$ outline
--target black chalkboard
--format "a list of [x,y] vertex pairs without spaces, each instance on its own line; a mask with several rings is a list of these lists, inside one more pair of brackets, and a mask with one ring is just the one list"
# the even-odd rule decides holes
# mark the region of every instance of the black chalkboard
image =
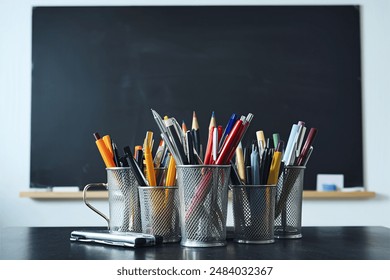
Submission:
[[255,117],[246,135],[245,144],[255,137],[255,131],[263,130],[267,138],[277,131],[287,141],[292,124],[303,120],[308,128],[318,127],[314,150],[305,174],[305,189],[315,189],[317,173],[345,174],[345,186],[363,185],[360,31],[359,7],[353,6],[128,6],[120,7],[33,7],[32,63],[31,186],[74,185],[81,187],[90,182],[105,182],[107,174],[91,133],[110,134],[119,147],[141,145],[147,130],[152,130],[158,143],[158,128],[149,109],[154,109],[162,115],[174,116],[179,122],[184,121],[191,127],[192,111],[196,111],[201,129],[202,142],[206,145],[206,136],[211,114],[214,110],[218,124],[225,125],[232,113],[242,114],[253,113]]

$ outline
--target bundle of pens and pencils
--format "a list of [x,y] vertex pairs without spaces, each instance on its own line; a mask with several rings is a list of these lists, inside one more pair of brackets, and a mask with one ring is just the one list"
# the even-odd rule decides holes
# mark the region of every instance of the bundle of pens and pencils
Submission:
[[[135,146],[134,156],[129,146],[123,147],[124,154],[120,155],[117,147],[108,134],[101,138],[98,133],[94,133],[97,146],[107,168],[114,167],[131,167],[140,186],[155,186],[162,185],[171,186],[175,184],[175,175],[176,165],[221,165],[232,164],[233,169],[232,176],[232,183],[236,185],[271,185],[276,184],[284,166],[306,166],[313,149],[312,144],[317,132],[317,128],[311,128],[304,143],[304,139],[306,130],[305,123],[300,121],[292,126],[286,147],[284,141],[280,140],[278,132],[273,134],[273,147],[271,147],[270,139],[265,139],[264,132],[260,130],[256,132],[256,138],[251,145],[243,148],[241,141],[253,117],[252,113],[239,117],[233,113],[225,128],[216,124],[213,112],[209,127],[209,135],[204,158],[199,135],[199,128],[195,113],[193,115],[192,130],[187,129],[184,123],[181,127],[175,118],[161,118],[157,111],[151,110],[161,133],[161,139],[154,158],[152,157],[153,139],[153,132],[147,131],[143,146]],[[156,170],[168,170],[162,174],[170,176],[156,176]],[[235,162],[231,161],[235,156]]]
[[275,211],[275,217],[279,223],[279,217],[283,212],[281,223],[286,226],[287,222],[286,215],[288,212],[291,216],[289,220],[290,222],[295,221],[299,224],[298,220],[301,218],[300,211],[295,211],[297,215],[293,215],[293,211],[290,209],[301,209],[302,205],[303,178],[303,174],[314,148],[312,145],[317,133],[317,128],[310,128],[305,141],[304,140],[306,129],[304,122],[301,121],[296,124],[293,124],[290,133],[289,137],[283,157],[284,168],[279,178],[278,185],[278,193],[277,195],[278,199]]
[[94,133],[94,135],[98,149],[107,168],[120,167],[129,167],[131,168],[139,186],[174,186],[176,178],[176,166],[175,161],[166,147],[165,143],[161,140],[157,149],[155,156],[152,155],[153,145],[153,132],[147,130],[143,145],[144,146],[136,145],[133,154],[129,145],[123,148],[123,155],[120,155],[117,145],[112,141],[110,135],[105,135],[102,139],[98,133]]
[[247,129],[253,117],[252,112],[245,116],[239,117],[235,114],[233,114],[225,128],[216,124],[214,113],[212,115],[209,127],[209,135],[205,153],[203,158],[202,146],[200,142],[199,131],[195,113],[193,116],[193,121],[192,130],[183,131],[184,124],[181,127],[175,118],[166,118],[162,119],[160,115],[153,109],[152,113],[161,133],[161,137],[168,147],[178,165],[224,165],[229,164],[234,155],[236,149],[239,143],[244,136]]
[[202,144],[200,143],[199,128],[196,116],[194,111],[193,118],[192,130],[187,130],[184,124],[181,127],[175,118],[161,117],[156,111],[152,110],[153,115],[161,133],[161,141],[154,157],[152,157],[153,143],[153,132],[148,131],[144,140],[143,146],[135,146],[134,155],[130,147],[126,146],[123,150],[124,154],[120,155],[117,145],[112,141],[110,136],[106,135],[101,138],[98,132],[93,134],[98,148],[106,167],[130,167],[132,168],[140,186],[157,186],[162,184],[162,181],[157,178],[155,173],[155,169],[167,169],[167,175],[171,175],[164,181],[166,186],[170,186],[174,184],[174,172],[176,164],[181,165],[192,165],[209,164],[222,165],[229,164],[234,155],[236,148],[243,137],[253,117],[251,113],[246,116],[241,116],[239,119],[236,114],[233,114],[224,130],[221,125],[217,126],[213,113],[209,129],[209,136],[204,157],[203,158]]
[[253,140],[251,145],[244,148],[240,142],[235,152],[235,161],[233,167],[234,172],[232,178],[234,185],[275,185],[278,181],[278,179],[285,166],[306,166],[307,163],[313,150],[312,144],[317,132],[317,128],[311,128],[305,142],[304,141],[306,128],[305,123],[300,121],[298,124],[293,124],[286,147],[284,141],[280,139],[279,133],[272,134],[273,146],[272,148],[270,139],[266,139],[262,130],[256,131],[256,140]]

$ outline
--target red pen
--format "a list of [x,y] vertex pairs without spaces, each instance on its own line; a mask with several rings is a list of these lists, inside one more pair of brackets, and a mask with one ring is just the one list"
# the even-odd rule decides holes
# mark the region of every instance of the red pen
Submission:
[[226,164],[228,162],[227,160],[234,145],[234,143],[237,137],[240,133],[241,129],[243,129],[243,120],[244,122],[245,118],[243,115],[239,120],[237,120],[233,127],[231,132],[226,139],[226,140],[216,161],[215,164],[220,165]]
[[243,122],[243,128],[242,128],[237,136],[237,138],[235,138],[234,143],[230,152],[228,158],[226,162],[229,163],[232,159],[235,153],[237,147],[244,136],[254,116],[252,113],[249,113]]
[[218,125],[218,143],[219,143],[222,137],[223,131],[223,127],[220,125]]
[[209,135],[206,150],[204,158],[204,164],[206,165],[211,164],[212,155],[213,137],[214,126],[211,126],[209,130]]
[[317,132],[317,129],[315,128],[311,128],[308,134],[307,138],[300,154],[297,161],[297,165],[299,166],[303,165],[308,154],[311,146],[313,142]]

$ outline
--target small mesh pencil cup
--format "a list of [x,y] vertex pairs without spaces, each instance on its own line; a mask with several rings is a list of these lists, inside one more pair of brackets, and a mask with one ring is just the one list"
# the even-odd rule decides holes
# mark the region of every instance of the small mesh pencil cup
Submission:
[[141,211],[142,232],[144,233],[163,236],[163,243],[178,242],[180,239],[179,212],[179,202],[178,187],[169,187],[157,186],[155,187],[139,187],[139,192]]
[[277,191],[277,200],[275,212],[275,238],[284,238],[293,239],[302,237],[301,228],[302,204],[303,186],[305,166],[286,166],[278,180]]
[[[111,233],[120,232],[141,232],[141,220],[139,198],[136,178],[135,177],[133,171],[130,167],[114,167],[112,168],[106,168],[107,172],[107,184],[103,183],[94,183],[86,185],[83,192],[83,198],[84,202],[87,206],[106,220],[108,224],[108,227]],[[87,192],[89,188],[94,186],[97,187],[103,187],[108,189],[109,217],[104,214],[89,203],[87,199]]]
[[227,211],[228,187],[230,176],[230,165],[177,165],[177,184],[179,189],[180,211],[181,239],[181,245],[188,247],[207,247],[222,246],[226,245],[226,223]]
[[231,187],[233,195],[233,205],[234,231],[234,241],[239,243],[262,244],[274,243],[274,223],[275,209],[276,185],[235,185]]

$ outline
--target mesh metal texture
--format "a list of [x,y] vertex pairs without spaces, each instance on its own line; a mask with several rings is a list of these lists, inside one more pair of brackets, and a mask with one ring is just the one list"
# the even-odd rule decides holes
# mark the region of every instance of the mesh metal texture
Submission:
[[203,247],[224,246],[226,243],[226,227],[227,205],[228,187],[230,175],[230,165],[223,166],[211,165],[200,165],[190,166],[177,166],[177,181],[179,189],[180,208],[181,240],[181,245],[189,247]]
[[107,168],[107,182],[109,194],[109,206],[110,218],[109,227],[112,232],[142,232],[141,223],[141,219],[139,199],[137,184],[136,179],[131,168],[121,167],[115,168]]
[[178,187],[139,187],[139,192],[141,211],[142,232],[145,233],[163,236],[163,243],[174,242],[178,242],[180,239],[179,212],[179,202]]
[[302,238],[301,228],[302,202],[304,174],[305,167],[297,166],[286,166],[278,181],[277,190],[277,198],[275,218],[275,238]]
[[234,242],[245,243],[274,243],[274,225],[275,207],[276,185],[248,185],[246,186],[232,186],[233,198],[234,237]]

